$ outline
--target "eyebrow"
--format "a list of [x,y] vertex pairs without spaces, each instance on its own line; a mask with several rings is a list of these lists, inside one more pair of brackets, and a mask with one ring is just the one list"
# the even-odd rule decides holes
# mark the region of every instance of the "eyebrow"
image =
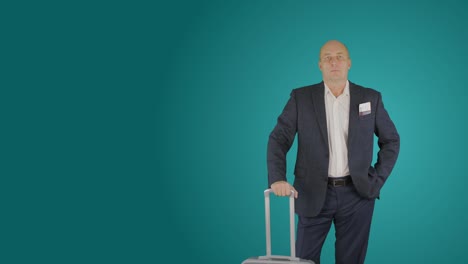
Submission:
[[[325,57],[326,55],[330,55],[332,54],[328,52],[323,54]],[[337,54],[341,55],[345,53],[343,52],[337,52],[336,54]]]

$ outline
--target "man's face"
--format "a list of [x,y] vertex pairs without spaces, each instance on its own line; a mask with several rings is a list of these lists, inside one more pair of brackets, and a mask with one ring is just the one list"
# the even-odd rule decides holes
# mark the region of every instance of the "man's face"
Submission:
[[331,82],[336,81],[346,81],[348,77],[348,71],[351,66],[351,61],[349,57],[348,51],[344,45],[337,41],[330,41],[323,46],[320,52],[320,56],[319,67],[322,72],[323,80]]

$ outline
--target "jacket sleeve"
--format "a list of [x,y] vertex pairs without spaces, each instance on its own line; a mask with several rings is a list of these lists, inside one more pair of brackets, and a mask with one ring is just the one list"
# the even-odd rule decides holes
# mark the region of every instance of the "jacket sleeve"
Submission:
[[277,181],[286,181],[286,155],[293,143],[297,129],[297,106],[295,89],[290,93],[290,98],[288,101],[281,114],[277,119],[277,123],[273,130],[270,134],[268,142],[267,151],[268,186]]
[[371,184],[374,196],[378,196],[381,189],[394,167],[400,150],[400,137],[393,122],[390,118],[388,113],[385,109],[382,100],[381,94],[379,92],[376,109],[375,133],[378,138],[378,142],[379,150],[377,156],[377,161],[374,166],[370,171],[369,174],[372,180]]

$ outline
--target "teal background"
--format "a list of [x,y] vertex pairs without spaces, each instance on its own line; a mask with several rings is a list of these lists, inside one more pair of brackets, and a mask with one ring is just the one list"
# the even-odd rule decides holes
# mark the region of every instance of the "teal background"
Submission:
[[[0,263],[238,263],[251,256],[264,254],[264,228],[262,192],[266,187],[266,146],[268,137],[292,89],[322,81],[317,65],[319,48],[328,40],[337,38],[349,47],[353,64],[348,77],[351,81],[381,91],[386,106],[401,135],[401,151],[399,159],[376,204],[366,263],[468,263],[464,250],[468,243],[465,186],[468,143],[465,139],[467,89],[467,8],[463,1],[426,1],[424,5],[405,1],[212,1],[147,2],[100,1],[86,2],[19,2],[1,5],[2,39],[1,63],[2,73],[1,105],[3,126],[2,149],[2,218]],[[273,198],[273,251],[278,254],[288,254],[287,199]],[[334,263],[333,230],[323,248],[322,263]],[[288,155],[288,176],[292,182],[296,145]]]

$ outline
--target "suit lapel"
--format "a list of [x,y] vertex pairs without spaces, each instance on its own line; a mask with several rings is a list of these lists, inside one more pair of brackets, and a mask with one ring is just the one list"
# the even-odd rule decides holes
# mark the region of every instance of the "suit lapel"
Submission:
[[357,132],[358,125],[359,121],[358,117],[359,115],[358,110],[359,108],[359,104],[362,100],[362,96],[361,89],[360,89],[354,84],[350,82],[350,104],[349,117],[348,138],[348,151],[349,153],[349,149],[352,145],[353,140],[355,135]]
[[[362,102],[362,94],[361,90],[354,84],[350,82],[350,105],[349,116],[348,139],[348,150],[352,145],[353,139],[358,129],[359,121],[358,116],[359,118],[358,108],[359,110],[359,103]],[[322,81],[317,88],[311,90],[312,94],[312,99],[316,116],[324,142],[328,145],[328,136],[325,104],[324,91],[325,87]]]
[[324,142],[327,142],[326,143],[328,147],[328,134],[327,130],[326,113],[325,106],[324,91],[325,87],[323,82],[319,84],[317,89],[313,89],[312,92],[312,100],[313,102],[317,120],[319,124],[320,129]]

